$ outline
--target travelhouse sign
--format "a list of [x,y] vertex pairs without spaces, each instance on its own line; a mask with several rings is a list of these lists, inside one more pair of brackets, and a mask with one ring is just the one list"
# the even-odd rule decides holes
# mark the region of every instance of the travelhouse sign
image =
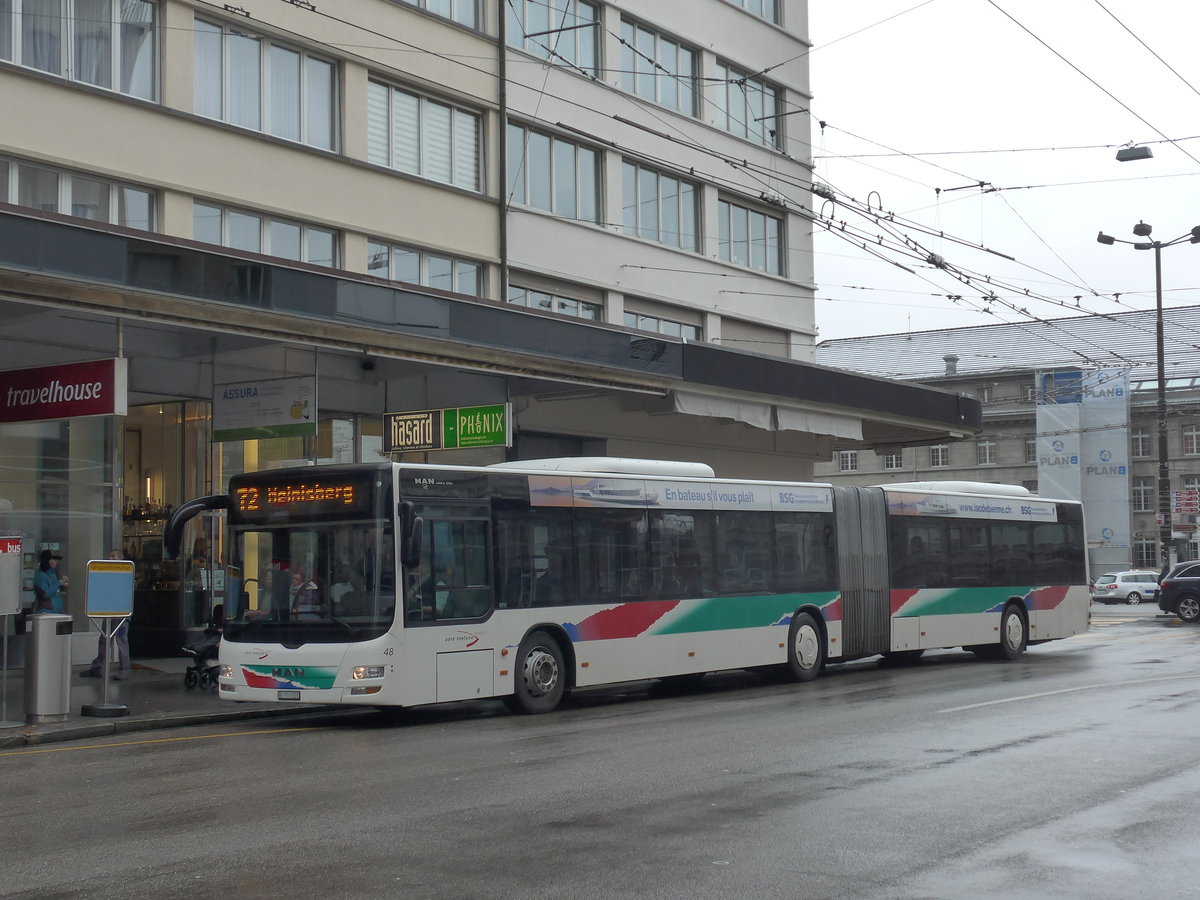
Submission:
[[0,422],[13,422],[58,419],[99,415],[125,415],[127,411],[127,360],[122,357],[0,372]]
[[472,407],[385,413],[383,419],[383,449],[384,453],[506,446],[511,444],[511,405],[506,404]]

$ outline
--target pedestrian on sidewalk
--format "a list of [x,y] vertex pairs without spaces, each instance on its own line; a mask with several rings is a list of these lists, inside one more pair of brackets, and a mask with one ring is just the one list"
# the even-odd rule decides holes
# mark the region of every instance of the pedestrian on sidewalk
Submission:
[[64,597],[62,591],[67,587],[68,581],[67,576],[60,576],[58,569],[59,562],[63,557],[51,549],[45,549],[41,552],[39,568],[34,577],[35,605],[34,613],[64,613]]
[[[114,640],[116,644],[119,663],[119,671],[114,676],[114,680],[127,680],[131,674],[131,663],[128,639],[128,617],[121,622],[115,633]],[[81,673],[81,677],[103,677],[108,642],[102,632],[98,639],[98,652],[87,671]],[[107,557],[111,560],[119,560],[123,558],[119,550],[112,550]]]
[[[113,676],[115,680],[125,680],[131,677],[131,663],[128,639],[128,619],[122,621],[115,633],[116,654],[119,661],[119,671]],[[89,669],[81,673],[81,677],[103,677],[108,642],[102,632],[98,639],[98,652],[91,664]]]

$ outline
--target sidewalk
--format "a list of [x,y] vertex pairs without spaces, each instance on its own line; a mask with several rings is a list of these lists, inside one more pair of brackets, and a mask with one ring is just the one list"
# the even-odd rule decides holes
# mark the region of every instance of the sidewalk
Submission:
[[30,725],[25,723],[25,672],[21,669],[8,669],[5,694],[7,705],[5,720],[17,726],[0,727],[0,750],[56,742],[151,730],[271,717],[292,716],[335,710],[358,709],[315,704],[275,703],[236,703],[218,700],[215,690],[185,689],[183,679],[189,660],[185,658],[135,660],[130,678],[123,681],[110,681],[108,703],[128,706],[129,715],[112,718],[98,718],[80,715],[84,704],[102,704],[104,683],[101,679],[81,677],[87,666],[72,667],[69,718],[61,723]]

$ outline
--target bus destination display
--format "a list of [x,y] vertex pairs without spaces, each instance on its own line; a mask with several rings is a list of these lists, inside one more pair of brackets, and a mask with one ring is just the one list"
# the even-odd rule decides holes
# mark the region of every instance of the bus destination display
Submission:
[[254,519],[282,512],[294,515],[311,516],[355,512],[369,505],[368,494],[363,484],[348,481],[292,481],[275,483],[242,485],[234,488],[235,510],[245,518]]

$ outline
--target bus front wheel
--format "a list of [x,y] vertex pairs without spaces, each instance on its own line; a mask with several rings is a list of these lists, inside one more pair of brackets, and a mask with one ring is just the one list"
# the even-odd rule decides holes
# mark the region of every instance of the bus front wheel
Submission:
[[815,679],[819,674],[825,660],[825,647],[820,627],[811,614],[806,612],[801,612],[794,617],[789,632],[787,671],[792,681],[805,682]]
[[538,714],[552,712],[558,705],[565,693],[565,674],[562,652],[555,640],[546,631],[534,631],[522,641],[517,653],[514,694],[506,699],[511,709],[528,714]]

